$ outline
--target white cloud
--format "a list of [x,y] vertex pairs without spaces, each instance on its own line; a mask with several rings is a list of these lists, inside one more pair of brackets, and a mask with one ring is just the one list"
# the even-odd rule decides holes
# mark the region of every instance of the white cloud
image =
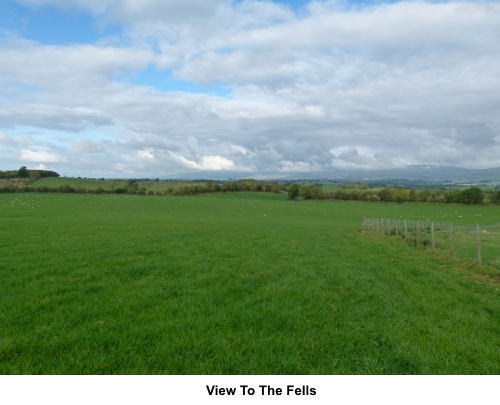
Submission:
[[27,145],[29,144],[29,140],[20,136],[10,136],[2,132],[0,132],[0,145],[13,145],[11,146]]
[[27,162],[34,162],[55,163],[66,162],[67,159],[52,152],[44,150],[34,151],[27,149],[22,149],[21,154],[20,161]]
[[34,170],[45,170],[48,168],[43,164],[39,164],[39,165],[34,167]]
[[147,150],[142,150],[137,152],[137,156],[141,159],[150,160],[154,160],[155,158],[151,151]]
[[[8,148],[25,161],[64,163],[65,170],[94,170],[101,173],[167,174],[189,170],[241,170],[316,171],[334,168],[381,168],[428,163],[500,166],[500,154],[495,154],[500,124],[500,40],[500,4],[493,2],[461,2],[437,3],[410,1],[348,8],[336,1],[311,3],[299,13],[273,2],[196,0],[176,1],[144,0],[23,0],[33,6],[51,4],[60,7],[79,7],[94,13],[98,22],[120,21],[124,31],[117,37],[86,45],[51,46],[13,38],[0,43],[0,121],[0,147]],[[172,76],[197,84],[227,86],[230,96],[161,91],[127,83],[127,79],[152,65]],[[14,129],[20,126],[39,129],[42,134],[18,137]],[[88,128],[100,130],[98,137],[87,134]]]
[[73,146],[73,150],[78,153],[101,153],[105,152],[105,148],[101,145],[89,139],[78,139],[74,142]]
[[203,156],[199,163],[192,161],[180,156],[179,158],[185,167],[189,169],[202,170],[219,171],[217,170],[234,170],[237,168],[233,161],[223,157],[219,156]]
[[303,172],[320,171],[322,167],[315,162],[310,163],[301,161],[297,162],[283,160],[278,163],[282,166],[279,169],[279,171],[286,172]]
[[17,0],[21,3],[32,6],[36,6],[51,5],[59,7],[68,8],[77,7],[85,9],[94,12],[100,13],[105,12],[106,8],[109,6],[110,2],[105,0]]

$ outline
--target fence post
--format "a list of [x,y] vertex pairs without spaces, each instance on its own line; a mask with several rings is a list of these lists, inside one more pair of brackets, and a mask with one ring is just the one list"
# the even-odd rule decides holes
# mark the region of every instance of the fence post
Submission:
[[419,221],[417,221],[416,224],[416,244],[418,247],[419,241]]
[[476,224],[476,230],[477,242],[477,246],[478,262],[480,266],[481,264],[481,260],[480,243],[480,231],[479,224]]
[[378,234],[379,231],[379,221],[377,217],[376,222],[376,230]]
[[405,235],[405,239],[408,239],[408,234],[407,225],[407,221],[405,217],[404,223]]
[[390,221],[391,220],[387,219],[387,222],[388,236],[392,235],[391,234],[390,225]]
[[398,225],[399,221],[400,220],[396,219],[396,224],[395,231],[397,237],[398,235]]
[[454,254],[453,234],[453,224],[451,223],[449,224],[450,240],[450,253],[452,257]]
[[434,230],[434,222],[432,222],[431,225],[431,232],[432,246],[433,250],[435,247]]

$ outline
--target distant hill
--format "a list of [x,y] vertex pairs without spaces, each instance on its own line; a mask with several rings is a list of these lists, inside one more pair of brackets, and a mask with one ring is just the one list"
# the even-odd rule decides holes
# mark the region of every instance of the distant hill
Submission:
[[196,172],[192,172],[158,177],[163,180],[171,179],[172,180],[217,180],[240,179],[244,178],[263,179],[280,179],[285,177],[285,175],[281,173],[275,172],[250,172],[228,171],[201,171]]
[[431,181],[442,182],[467,182],[472,183],[485,182],[500,183],[500,167],[485,169],[469,169],[452,166],[428,165],[411,165],[406,167],[380,170],[347,170],[333,169],[325,171],[289,173],[277,172],[245,172],[215,171],[193,172],[160,177],[163,179],[171,179],[188,180],[203,179],[222,180],[248,178],[263,179],[290,180],[342,180],[363,181],[386,180]]

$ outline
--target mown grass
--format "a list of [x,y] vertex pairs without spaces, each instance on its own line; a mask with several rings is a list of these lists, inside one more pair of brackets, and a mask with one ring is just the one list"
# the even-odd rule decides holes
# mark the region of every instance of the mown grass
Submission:
[[[458,262],[407,245],[360,233],[363,217],[421,216],[442,217],[444,206],[369,204],[324,201],[287,202],[282,195],[258,193],[233,193],[199,197],[153,197],[102,195],[29,194],[0,195],[0,374],[436,374],[496,374],[500,372],[500,295],[497,283],[476,281],[473,269],[463,269]],[[470,216],[486,223],[497,222],[497,207],[457,207],[463,218]]]

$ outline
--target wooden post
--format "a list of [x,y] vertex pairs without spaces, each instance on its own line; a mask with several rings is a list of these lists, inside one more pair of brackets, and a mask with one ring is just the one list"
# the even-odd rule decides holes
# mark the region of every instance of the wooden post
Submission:
[[453,224],[451,223],[449,224],[450,240],[450,253],[453,257],[454,253],[453,234]]
[[408,239],[408,232],[407,225],[407,221],[405,218],[404,223],[405,235],[405,239]]
[[480,266],[482,262],[481,260],[480,243],[480,231],[479,224],[477,224],[476,227],[477,246],[478,262]]
[[376,230],[378,234],[379,228],[379,222],[377,217],[376,222]]
[[420,244],[419,243],[419,221],[417,221],[416,224],[416,245]]
[[431,233],[432,247],[434,250],[435,246],[434,231],[434,222],[432,222],[431,225]]
[[396,224],[395,231],[397,237],[398,235],[398,225],[399,221],[400,220],[396,219]]
[[391,234],[390,225],[390,221],[391,220],[387,219],[387,222],[388,236],[392,235]]

